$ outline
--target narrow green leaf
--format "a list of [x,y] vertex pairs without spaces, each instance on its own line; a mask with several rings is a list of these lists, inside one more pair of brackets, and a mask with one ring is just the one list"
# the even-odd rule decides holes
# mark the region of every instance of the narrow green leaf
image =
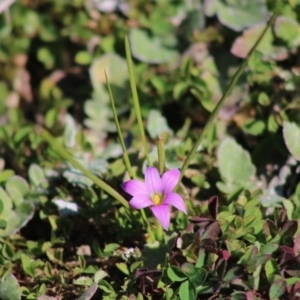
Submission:
[[36,132],[44,139],[48,142],[59,155],[70,163],[76,168],[79,170],[87,177],[91,180],[102,189],[122,204],[124,207],[129,208],[129,205],[125,198],[123,197],[117,192],[107,184],[88,170],[85,168],[78,162],[65,150],[63,146],[56,142],[55,138],[47,131],[41,127],[37,126],[39,127],[36,127]]
[[134,177],[133,174],[132,168],[127,151],[123,137],[118,118],[116,110],[115,103],[112,92],[107,76],[106,71],[104,71],[105,75],[105,77],[108,89],[112,107],[114,117],[114,121],[117,129],[119,140],[120,141],[123,152],[123,157],[125,165],[131,179]]
[[133,99],[134,107],[141,136],[144,148],[147,161],[148,165],[150,166],[151,164],[149,156],[149,153],[147,144],[145,134],[140,107],[139,102],[136,85],[134,76],[134,72],[132,59],[130,47],[128,38],[126,35],[125,42],[125,46],[126,56],[128,68],[130,83]]
[[157,139],[157,143],[158,157],[158,167],[160,175],[162,175],[164,173],[165,169],[165,159],[164,142],[163,137],[159,136]]
[[186,158],[181,170],[181,179],[189,165],[196,153],[198,148],[209,130],[212,127],[213,123],[217,116],[226,99],[230,94],[233,88],[236,84],[243,71],[252,55],[255,50],[265,35],[267,31],[274,22],[276,18],[276,13],[271,18],[263,31],[253,46],[245,59],[237,70],[232,79],[229,85],[214,109],[211,114],[208,120],[206,125]]

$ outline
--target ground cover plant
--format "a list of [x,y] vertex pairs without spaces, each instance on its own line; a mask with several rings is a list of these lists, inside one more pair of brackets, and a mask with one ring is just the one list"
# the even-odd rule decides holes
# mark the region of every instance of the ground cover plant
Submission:
[[73,0],[14,1],[4,0],[0,5],[0,299],[8,300],[27,299],[93,299],[233,299],[300,299],[300,231],[298,226],[300,217],[300,113],[299,86],[300,4],[296,1],[231,0],[183,1],[159,0],[153,1]]

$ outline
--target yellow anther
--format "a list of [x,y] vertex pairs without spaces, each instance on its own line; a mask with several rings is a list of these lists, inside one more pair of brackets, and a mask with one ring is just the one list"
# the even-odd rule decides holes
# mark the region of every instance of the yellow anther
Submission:
[[161,197],[159,195],[155,194],[154,194],[152,198],[153,203],[156,205],[160,204],[161,200]]

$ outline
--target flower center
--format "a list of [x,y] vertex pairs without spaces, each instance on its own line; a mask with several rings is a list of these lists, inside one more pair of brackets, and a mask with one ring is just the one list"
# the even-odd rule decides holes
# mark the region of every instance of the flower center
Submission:
[[161,202],[161,196],[157,194],[155,194],[152,196],[152,200],[154,204],[155,205],[159,205]]

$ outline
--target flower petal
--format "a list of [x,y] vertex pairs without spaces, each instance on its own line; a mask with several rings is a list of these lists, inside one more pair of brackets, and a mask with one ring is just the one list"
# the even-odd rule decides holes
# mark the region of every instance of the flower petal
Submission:
[[170,211],[168,205],[160,205],[158,206],[154,206],[150,207],[154,215],[161,224],[164,229],[167,230],[168,230],[170,223]]
[[141,195],[135,195],[129,202],[129,203],[132,207],[136,209],[140,209],[153,205],[153,203],[149,197],[143,194],[139,194]]
[[178,182],[180,178],[180,171],[177,169],[173,169],[175,170],[170,170],[165,172],[162,177],[162,186],[164,194],[167,194],[173,191]]
[[158,170],[154,167],[148,167],[145,173],[145,183],[148,193],[148,195],[151,195],[155,193],[162,193],[162,189],[161,180]]
[[164,200],[163,205],[165,204],[169,204],[173,206],[179,210],[187,214],[187,213],[184,201],[180,195],[176,193],[170,193],[168,194],[167,194]]
[[137,180],[129,180],[121,185],[121,188],[127,193],[132,196],[138,195],[139,194],[143,194],[147,195],[147,191],[145,183],[141,181]]

